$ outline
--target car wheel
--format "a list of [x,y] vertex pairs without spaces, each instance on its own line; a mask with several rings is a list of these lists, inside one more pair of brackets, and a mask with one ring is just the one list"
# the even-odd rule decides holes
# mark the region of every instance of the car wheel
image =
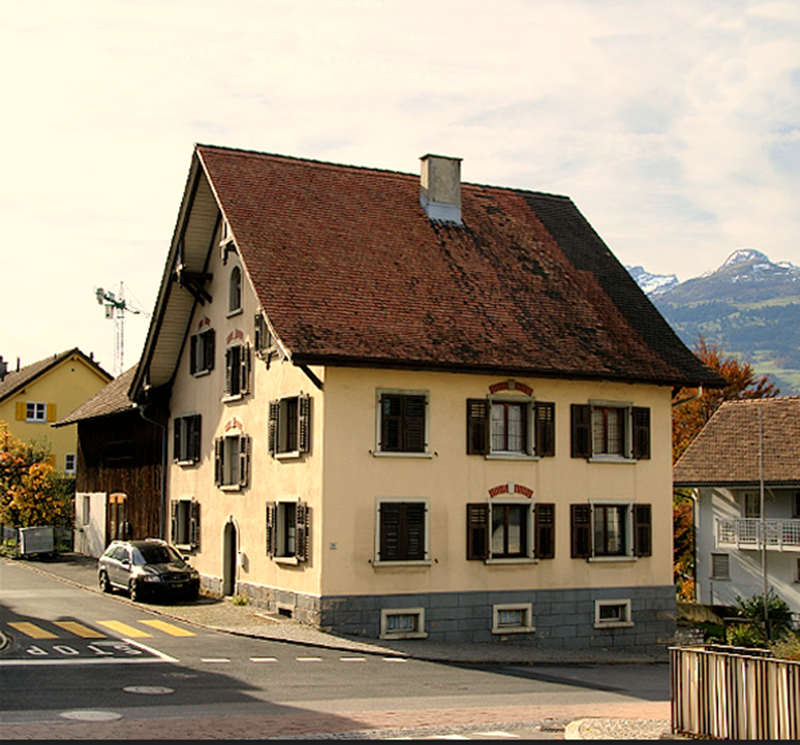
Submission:
[[137,602],[141,600],[141,591],[138,586],[138,583],[131,579],[129,586],[129,596],[132,602]]
[[99,585],[101,590],[106,593],[111,593],[112,589],[110,582],[106,573],[102,571],[99,575]]

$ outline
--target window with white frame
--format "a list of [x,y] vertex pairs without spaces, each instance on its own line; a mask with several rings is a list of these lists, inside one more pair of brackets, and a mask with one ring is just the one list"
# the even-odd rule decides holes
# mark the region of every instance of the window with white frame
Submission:
[[519,603],[517,604],[501,604],[493,605],[493,617],[492,634],[527,633],[535,631],[532,619],[532,603]]
[[76,454],[72,453],[67,453],[65,456],[64,470],[65,474],[70,475],[76,475]]
[[425,625],[425,613],[424,608],[409,608],[405,609],[381,609],[381,622],[380,639],[413,639],[426,638]]
[[571,457],[612,461],[650,459],[650,409],[645,407],[636,407],[626,402],[602,401],[592,401],[588,404],[571,404]]
[[420,391],[388,391],[378,390],[378,425],[376,454],[392,453],[427,454],[428,444],[428,393]]
[[230,272],[229,279],[228,308],[228,313],[231,314],[242,310],[242,272],[240,266],[233,266]]
[[249,393],[250,383],[250,348],[248,344],[236,343],[227,347],[225,353],[225,385],[224,394],[225,398],[237,398]]
[[173,427],[173,460],[182,464],[195,463],[200,460],[201,448],[201,414],[192,414],[174,418]]
[[546,457],[555,455],[555,419],[553,403],[535,401],[531,396],[491,396],[485,399],[467,399],[467,454],[483,454],[488,457]]
[[374,564],[399,563],[429,563],[428,538],[428,499],[379,499],[377,503],[376,530],[376,552]]
[[235,490],[245,488],[248,484],[250,465],[251,437],[236,432],[230,432],[215,439],[215,482],[216,486],[225,490]]
[[633,623],[630,599],[622,599],[618,600],[595,600],[595,613],[594,628],[620,628],[633,627]]
[[505,561],[554,558],[555,522],[555,504],[533,503],[527,499],[500,498],[480,503],[467,503],[467,560]]
[[190,373],[196,376],[205,374],[211,371],[214,367],[215,343],[215,330],[209,328],[190,336]]
[[31,422],[43,422],[47,421],[47,404],[40,402],[26,402],[26,421]]
[[269,405],[269,441],[270,451],[273,457],[283,457],[296,456],[309,451],[310,443],[310,422],[311,400],[310,395],[302,394],[271,401]]
[[195,499],[179,499],[171,501],[171,527],[170,534],[172,543],[177,546],[197,549],[200,545],[200,505]]
[[276,350],[276,343],[275,338],[263,312],[260,311],[254,315],[254,346],[257,356],[264,359],[268,359],[271,353]]
[[295,499],[267,503],[266,514],[267,555],[279,561],[284,560],[290,560],[294,563],[308,561],[309,549],[310,510],[305,502]]
[[726,553],[711,553],[711,579],[716,580],[730,580],[730,556]]
[[615,559],[652,556],[652,544],[651,504],[635,504],[624,500],[592,501],[587,504],[571,504],[571,558],[601,559]]

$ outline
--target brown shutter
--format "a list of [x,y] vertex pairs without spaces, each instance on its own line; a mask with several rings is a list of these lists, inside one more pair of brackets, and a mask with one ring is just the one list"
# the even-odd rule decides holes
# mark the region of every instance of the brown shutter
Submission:
[[587,558],[591,557],[591,506],[588,504],[571,504],[571,558]]
[[535,557],[541,559],[553,559],[555,551],[555,504],[549,503],[536,503],[534,509]]
[[308,537],[310,518],[310,511],[305,502],[300,502],[296,505],[295,514],[295,555],[298,561],[307,561],[309,552]]
[[478,454],[483,455],[488,452],[489,412],[489,402],[485,399],[467,399],[467,454]]
[[379,539],[379,561],[385,561],[397,560],[403,558],[401,548],[401,503],[384,502],[379,505],[380,534]]
[[553,457],[555,454],[555,404],[551,402],[536,402],[534,407],[535,429],[535,440],[536,454],[540,457]]
[[277,452],[278,446],[278,421],[280,409],[280,402],[277,400],[269,401],[268,439],[269,451],[274,457]]
[[57,405],[54,403],[48,403],[46,406],[46,420],[49,422],[55,422],[57,417],[56,416]]
[[467,503],[467,560],[486,560],[489,556],[489,505],[485,503]]
[[422,560],[426,558],[425,553],[425,527],[427,506],[423,503],[414,502],[404,504],[404,539],[406,546],[405,558],[411,560]]
[[173,454],[173,460],[177,461],[181,460],[181,452],[182,422],[181,418],[176,418],[174,419]]
[[204,370],[213,370],[214,366],[215,352],[215,329],[209,329],[205,334],[204,357]]
[[174,545],[178,543],[177,526],[177,508],[178,506],[177,501],[173,500],[170,503],[171,520],[170,529],[171,541]]
[[200,548],[200,503],[192,499],[190,509],[189,542],[193,548]]
[[632,407],[632,431],[633,441],[632,456],[636,459],[650,459],[650,409],[645,407]]
[[250,436],[242,435],[239,439],[239,486],[244,487],[248,486],[250,468],[251,440]]
[[576,458],[590,458],[592,453],[591,446],[591,407],[587,404],[571,404],[571,457]]
[[277,540],[277,507],[275,502],[266,502],[266,548],[267,556],[274,557],[276,552]]
[[240,355],[240,393],[243,394],[249,393],[250,389],[250,365],[251,351],[249,343],[241,346]]
[[188,447],[188,456],[189,460],[196,462],[200,460],[201,441],[201,415],[195,415],[189,418]]
[[310,430],[311,398],[308,394],[299,396],[298,405],[298,451],[302,453],[310,451]]
[[651,508],[651,504],[633,504],[634,556],[652,556],[652,537]]
[[197,362],[198,353],[197,352],[199,341],[198,335],[192,335],[190,338],[190,348],[189,352],[190,356],[190,373],[193,374],[198,373]]
[[223,484],[224,449],[224,439],[220,437],[215,439],[215,485],[219,487]]
[[403,396],[404,448],[404,452],[424,452],[426,448],[425,433],[426,400],[424,396]]
[[232,386],[234,373],[233,366],[234,351],[232,347],[225,350],[225,386],[224,391],[225,395],[231,395],[233,390]]

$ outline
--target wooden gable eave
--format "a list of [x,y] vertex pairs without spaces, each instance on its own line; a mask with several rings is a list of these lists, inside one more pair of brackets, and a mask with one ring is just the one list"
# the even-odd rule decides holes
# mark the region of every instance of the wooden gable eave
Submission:
[[142,402],[148,399],[147,391],[171,384],[185,343],[192,315],[197,304],[211,303],[212,299],[204,286],[210,278],[207,270],[215,234],[220,220],[219,206],[196,154],[193,157],[168,257],[163,271],[159,292],[136,376],[132,382],[129,395],[133,401]]

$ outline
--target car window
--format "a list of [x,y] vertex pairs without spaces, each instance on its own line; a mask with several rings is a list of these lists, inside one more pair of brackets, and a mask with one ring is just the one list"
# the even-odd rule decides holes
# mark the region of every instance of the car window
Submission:
[[181,561],[181,557],[172,547],[162,545],[155,544],[138,547],[134,549],[134,564],[140,565],[151,564],[159,564],[168,563],[174,561]]
[[117,546],[110,552],[110,558],[119,561],[123,561],[128,558],[128,552],[124,546]]

